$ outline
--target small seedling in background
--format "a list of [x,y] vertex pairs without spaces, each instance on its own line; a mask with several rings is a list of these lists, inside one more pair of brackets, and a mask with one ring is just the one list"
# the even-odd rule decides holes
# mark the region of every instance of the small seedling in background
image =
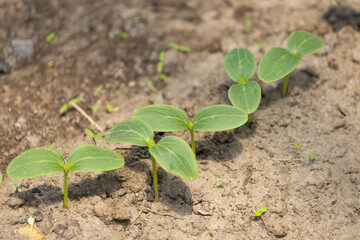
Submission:
[[130,35],[124,32],[120,32],[119,36],[121,36],[119,37],[125,40],[129,39],[130,37]]
[[194,135],[194,131],[222,131],[236,128],[246,123],[248,119],[247,114],[237,107],[226,105],[220,105],[207,106],[196,113],[192,122],[189,119],[186,113],[182,110],[176,107],[169,105],[150,105],[134,111],[133,118],[140,119],[148,123],[154,131],[165,132],[180,131],[189,130],[191,138],[191,144],[194,155],[196,155]]
[[85,133],[90,137],[92,138],[96,146],[96,142],[95,140],[103,141],[104,140],[102,136],[94,134],[91,130],[87,129],[85,129]]
[[109,40],[110,39],[114,39],[115,37],[115,32],[114,31],[110,31],[108,35]]
[[74,149],[69,155],[67,161],[64,161],[63,154],[59,151],[48,148],[33,148],[22,153],[10,162],[6,170],[8,176],[13,182],[16,188],[17,187],[16,180],[37,177],[57,173],[64,172],[64,207],[68,208],[68,183],[67,183],[69,171],[75,172],[94,171],[107,171],[116,169],[122,167],[124,164],[124,158],[119,154],[101,147],[92,145],[83,145]]
[[56,34],[53,32],[51,32],[48,36],[47,34],[46,41],[46,42],[50,42],[55,38]]
[[47,65],[49,68],[53,67],[54,63],[54,61],[49,61],[47,64]]
[[125,143],[143,147],[148,147],[152,159],[153,179],[153,183],[155,194],[155,202],[158,202],[158,192],[157,169],[156,163],[158,163],[165,171],[174,173],[186,179],[192,180],[197,178],[198,172],[197,163],[194,155],[188,144],[181,138],[174,136],[166,136],[156,143],[154,141],[154,132],[150,125],[140,119],[136,119],[132,119],[124,120],[113,127],[105,138],[106,142],[119,143]]
[[209,229],[209,234],[212,236],[214,236],[214,233],[212,229]]
[[101,86],[103,85],[101,85],[97,87],[95,91],[95,92],[97,95],[101,93],[103,87]]
[[318,151],[316,150],[313,151],[309,154],[304,154],[303,157],[308,158],[310,160],[316,156]]
[[248,49],[242,48],[233,49],[225,56],[224,65],[226,72],[230,79],[237,83],[233,85],[229,88],[228,95],[232,105],[240,109],[248,115],[248,126],[251,122],[251,114],[256,111],[260,103],[261,99],[261,89],[259,84],[255,81],[250,81],[254,74],[256,69],[256,61],[254,56]]
[[295,141],[293,144],[294,144],[294,145],[297,149],[301,149],[301,145]]
[[222,186],[226,183],[224,181],[220,179],[221,180],[217,180],[217,184],[218,183]]
[[165,82],[169,77],[169,76],[163,73],[160,75],[160,79]]
[[189,47],[185,46],[180,46],[179,44],[172,42],[171,43],[170,41],[169,46],[175,49],[183,52],[190,53],[191,51],[191,49]]
[[156,92],[156,89],[151,80],[147,80],[147,86],[154,92]]
[[265,47],[264,42],[260,40],[258,43],[259,48],[263,50],[265,49]]
[[107,103],[106,106],[107,110],[109,113],[113,112],[113,108],[111,104]]
[[255,216],[259,217],[268,210],[267,209],[265,206],[262,206],[262,208],[261,206],[257,212],[255,212]]
[[160,73],[161,73],[163,69],[165,56],[165,52],[163,50],[161,53],[160,51],[159,57],[159,61],[157,65],[157,72]]
[[96,114],[98,111],[100,106],[98,104],[94,104],[91,108],[92,114]]
[[63,104],[61,107],[59,111],[59,114],[61,114],[65,113],[68,109],[68,108],[72,106],[73,103],[75,103],[75,104],[79,102],[81,100],[78,98],[74,98],[70,100],[69,100],[67,104]]
[[250,19],[246,19],[244,31],[246,35],[249,35],[251,30],[252,25],[252,21]]
[[286,96],[288,82],[290,73],[299,65],[303,57],[314,53],[321,50],[324,46],[324,41],[320,38],[313,34],[309,32],[301,31],[296,31],[291,33],[287,41],[287,49],[281,48],[279,47],[273,48],[266,52],[260,61],[258,69],[258,76],[260,80],[267,83],[276,81],[284,77],[284,83],[281,95],[282,98]]

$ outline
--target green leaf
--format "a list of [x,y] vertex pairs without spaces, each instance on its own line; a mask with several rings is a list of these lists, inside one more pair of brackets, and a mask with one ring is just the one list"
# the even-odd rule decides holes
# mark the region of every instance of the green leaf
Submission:
[[265,211],[266,213],[267,209],[265,206],[264,206],[260,207],[260,209],[254,214],[257,216],[261,216]]
[[50,149],[54,149],[54,148],[56,144],[55,142],[49,145],[51,146],[47,147]]
[[260,49],[264,49],[265,47],[264,42],[260,40],[258,43]]
[[102,136],[98,135],[94,135],[94,137],[93,138],[100,141],[104,141],[104,138]]
[[150,105],[134,111],[133,117],[144,121],[148,123],[152,128],[155,131],[167,132],[172,131],[181,131],[189,129],[189,121],[188,117],[185,112],[178,108],[170,105]]
[[191,51],[191,49],[189,47],[185,46],[180,46],[179,49],[180,51],[190,53]]
[[94,138],[94,134],[91,130],[87,129],[85,129],[85,132],[89,137]]
[[106,106],[107,109],[109,113],[113,112],[113,108],[111,104],[107,103]]
[[55,38],[56,34],[53,32],[51,32],[48,36],[47,34],[46,41],[46,42],[50,42]]
[[59,111],[59,114],[62,114],[67,111],[68,107],[68,106],[69,105],[65,104],[63,105],[62,105]]
[[153,141],[154,134],[152,128],[147,123],[142,120],[138,119],[129,119],[121,122],[116,125],[111,129],[109,134],[105,138],[106,142],[121,143],[126,143],[139,146],[149,146]]
[[83,145],[76,148],[70,153],[68,162],[66,166],[67,170],[75,172],[92,171],[107,171],[116,169],[122,167],[124,164],[124,159],[121,155],[117,153],[101,147],[93,145]]
[[259,105],[261,100],[261,90],[260,86],[257,82],[253,81],[249,81],[244,84],[236,84],[231,86],[228,92],[228,95],[230,100],[233,105],[234,106],[240,108],[244,112],[248,114],[255,112]]
[[69,106],[72,106],[72,103],[76,103],[75,104],[81,101],[80,100],[79,98],[74,98],[68,101],[68,103]]
[[157,72],[160,73],[162,72],[164,64],[161,60],[159,63],[158,61],[157,68]]
[[249,35],[250,33],[251,28],[252,24],[252,21],[250,19],[246,19],[245,26],[244,30],[245,34]]
[[177,43],[171,42],[170,41],[169,46],[175,49],[179,49],[179,45]]
[[291,53],[295,55],[306,56],[314,53],[321,50],[324,46],[324,41],[320,38],[313,34],[309,32],[303,31],[296,31],[292,33],[291,33],[287,41],[287,48]]
[[294,145],[297,149],[301,149],[301,145],[295,141],[293,144],[294,144]]
[[156,92],[156,89],[153,84],[151,80],[147,80],[147,84],[150,89],[154,92]]
[[159,59],[162,63],[164,61],[165,57],[165,52],[163,51],[161,51],[159,55]]
[[310,159],[314,158],[317,154],[317,152],[319,151],[315,150],[313,151],[309,154],[304,154],[303,157],[306,157]]
[[98,104],[94,104],[91,108],[93,114],[96,114],[97,113],[99,109],[99,105]]
[[114,39],[115,37],[115,32],[114,31],[110,31],[108,35],[109,40],[110,39]]
[[49,61],[47,64],[47,65],[49,68],[53,67],[54,63],[54,61]]
[[254,56],[248,49],[242,48],[235,48],[230,51],[226,56],[224,62],[224,66],[227,73],[231,80],[232,80],[238,83],[244,83],[252,78],[255,72],[256,68],[256,61]]
[[130,37],[130,35],[124,32],[121,32],[120,34],[120,38],[124,39],[125,40],[129,39]]
[[198,175],[198,171],[197,164],[194,154],[188,144],[182,139],[178,137],[174,136],[165,136],[156,144],[149,148],[150,153],[156,160],[163,169],[168,172],[174,173],[186,179],[196,179]]
[[161,74],[160,77],[161,80],[165,82],[169,77],[169,76],[165,74]]
[[26,151],[22,153],[10,162],[7,168],[7,175],[12,179],[22,179],[35,177],[42,176],[49,174],[57,173],[65,171],[64,161],[60,152],[49,148],[41,148],[34,148]]
[[287,50],[283,48],[273,48],[266,52],[259,63],[258,72],[258,78],[264,82],[271,82],[276,81],[282,78],[291,72],[300,64],[301,60],[301,56],[296,56],[292,54]]
[[96,92],[95,90],[96,94],[99,94],[102,90],[103,86],[101,85],[100,85],[96,88]]
[[239,127],[247,122],[248,118],[247,114],[240,109],[232,106],[226,105],[215,105],[206,107],[197,112],[194,118],[193,123],[193,129],[196,131],[220,131],[227,130]]

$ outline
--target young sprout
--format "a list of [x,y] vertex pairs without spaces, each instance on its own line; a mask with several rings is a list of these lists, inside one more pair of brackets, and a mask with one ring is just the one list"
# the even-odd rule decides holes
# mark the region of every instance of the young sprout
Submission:
[[46,41],[46,42],[50,42],[55,38],[56,34],[53,32],[51,32],[48,36],[47,34]]
[[96,114],[97,113],[99,109],[99,105],[98,104],[94,104],[91,108],[92,114]]
[[198,172],[196,159],[189,146],[183,139],[175,136],[166,136],[157,143],[154,142],[154,133],[150,125],[139,119],[128,119],[119,123],[113,127],[105,138],[106,142],[119,143],[126,143],[143,147],[148,147],[152,159],[153,183],[155,194],[155,202],[158,202],[158,193],[157,170],[156,163],[158,163],[165,171],[174,173],[186,179],[192,180],[197,178]]
[[111,104],[107,103],[106,106],[107,110],[109,113],[113,112],[113,108]]
[[209,229],[209,234],[212,236],[214,236],[214,233],[212,229]]
[[133,116],[136,119],[140,119],[148,123],[154,131],[165,132],[180,131],[189,130],[190,133],[193,152],[196,156],[194,135],[194,131],[222,131],[236,128],[246,123],[247,119],[247,113],[245,113],[240,109],[236,107],[227,105],[215,105],[206,107],[198,111],[195,115],[193,121],[190,121],[186,113],[179,108],[169,105],[151,105],[149,106],[135,110]]
[[119,36],[121,36],[119,37],[125,40],[129,39],[130,37],[130,35],[129,34],[124,32],[120,32]]
[[114,39],[115,37],[115,32],[114,31],[110,31],[108,35],[109,40],[110,39]]
[[103,141],[104,140],[102,136],[94,134],[91,130],[87,129],[85,129],[85,131],[86,135],[87,135],[92,138],[96,146],[96,142],[95,140]]
[[311,33],[303,31],[296,31],[291,33],[287,41],[287,49],[281,48],[279,47],[273,48],[266,52],[259,63],[258,74],[259,79],[265,82],[273,82],[285,77],[281,97],[285,97],[289,78],[289,74],[300,64],[302,57],[309,55],[321,50],[324,46],[324,42],[322,39]]
[[124,164],[124,160],[122,156],[109,150],[98,146],[90,145],[83,145],[76,148],[70,153],[67,161],[63,158],[63,154],[59,151],[48,148],[33,148],[22,153],[10,162],[6,170],[8,176],[13,182],[16,188],[17,187],[16,180],[30,178],[64,172],[64,207],[68,208],[68,183],[67,183],[69,171],[75,172],[94,171],[107,171],[116,169],[122,167]]
[[301,145],[295,141],[293,144],[294,144],[294,145],[297,149],[301,149]]
[[49,68],[53,67],[54,63],[54,61],[49,61],[47,64],[47,65]]
[[180,46],[179,44],[172,42],[171,43],[170,41],[169,46],[175,49],[183,52],[190,53],[191,51],[191,49],[189,47],[185,46]]
[[157,65],[157,72],[160,73],[161,73],[163,69],[165,56],[165,52],[163,50],[161,53],[160,51],[159,60],[159,61]]
[[248,124],[252,123],[251,122],[251,114],[256,111],[260,103],[261,99],[261,89],[259,84],[255,81],[250,81],[254,74],[256,69],[256,61],[254,56],[248,49],[242,48],[235,48],[230,51],[226,56],[224,61],[224,65],[226,72],[230,78],[230,79],[239,84],[232,85],[228,92],[228,96],[232,104],[236,107],[240,109],[248,115]]
[[309,161],[316,156],[318,151],[316,150],[313,151],[309,154],[305,154],[302,156],[309,159]]
[[244,31],[246,35],[249,35],[251,30],[252,22],[250,19],[246,19]]
[[154,92],[156,92],[157,91],[151,80],[147,80],[147,84],[150,89]]
[[264,206],[262,206],[262,208],[261,206],[257,212],[255,212],[255,216],[260,217],[263,213],[267,211],[267,208]]
[[96,88],[95,92],[97,95],[100,94],[103,88],[103,87],[104,86],[100,85]]
[[221,185],[224,185],[226,183],[222,180],[220,179],[216,181]]
[[260,49],[264,50],[265,48],[264,42],[261,40],[259,42],[258,40],[258,45]]

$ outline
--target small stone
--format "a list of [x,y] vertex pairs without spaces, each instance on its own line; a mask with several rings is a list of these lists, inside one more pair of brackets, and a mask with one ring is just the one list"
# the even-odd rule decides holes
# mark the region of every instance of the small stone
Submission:
[[9,206],[14,209],[16,209],[20,207],[24,204],[25,200],[21,198],[15,197],[10,197],[8,201],[7,202],[8,206]]
[[10,73],[11,68],[9,64],[9,63],[2,61],[0,61],[0,74],[6,74]]
[[24,117],[19,117],[17,120],[16,124],[15,122],[15,127],[19,129],[21,129],[26,123],[26,119],[22,118]]
[[27,59],[29,60],[33,58],[34,54],[34,49],[33,44],[31,40],[12,40],[11,43],[11,45],[13,49],[13,53],[16,60]]
[[34,148],[32,147],[37,147],[39,143],[40,139],[36,136],[26,136],[27,141],[29,142],[30,146],[30,147]]
[[11,219],[10,221],[10,225],[15,225],[19,223],[19,219],[18,219],[14,218],[16,219]]

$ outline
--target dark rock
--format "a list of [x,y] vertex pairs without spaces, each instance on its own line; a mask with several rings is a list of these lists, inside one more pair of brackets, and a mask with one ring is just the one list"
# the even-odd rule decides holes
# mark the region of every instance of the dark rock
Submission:
[[337,5],[332,5],[324,15],[323,17],[331,26],[334,31],[338,31],[339,30],[343,27],[347,25],[349,25],[354,29],[358,31],[360,30],[360,13],[358,12],[354,9],[348,6],[344,6],[344,5],[339,4]]
[[20,222],[19,219],[14,218],[16,219],[11,219],[10,221],[10,225],[15,225],[19,223]]
[[11,45],[13,49],[13,53],[16,60],[26,59],[29,60],[33,58],[34,54],[34,49],[33,44],[31,40],[12,40],[11,43]]
[[2,61],[0,61],[0,74],[6,74],[10,73],[11,68],[9,64],[9,63]]
[[34,188],[30,191],[33,193],[41,193],[41,190],[40,189],[36,187],[37,188]]

